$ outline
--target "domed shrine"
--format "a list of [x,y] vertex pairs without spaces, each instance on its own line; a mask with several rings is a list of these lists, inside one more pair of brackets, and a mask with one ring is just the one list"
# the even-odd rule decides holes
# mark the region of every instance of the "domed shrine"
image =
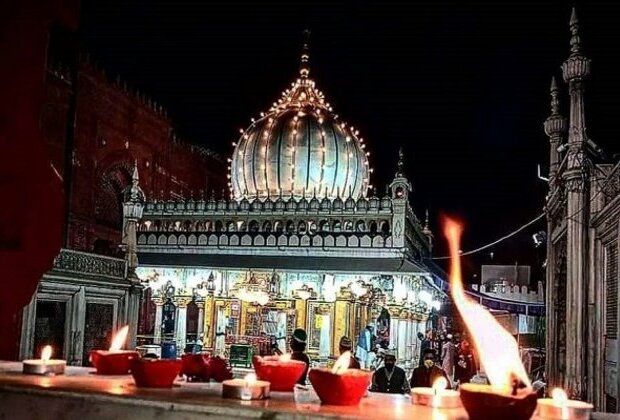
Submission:
[[355,200],[367,194],[370,171],[368,157],[363,140],[356,129],[337,117],[322,93],[317,89],[314,81],[309,78],[309,61],[308,44],[304,43],[299,77],[272,107],[245,130],[241,130],[241,134],[230,161],[230,186],[232,195],[236,199],[262,199],[279,197],[299,199],[314,196],[331,198],[352,196]]
[[[268,352],[271,339],[284,351],[294,328],[304,328],[308,334],[308,354],[313,358],[324,358],[338,353],[338,343],[343,334],[355,340],[370,322],[396,350],[400,361],[415,363],[419,351],[406,344],[414,342],[417,331],[425,331],[437,317],[437,309],[445,297],[442,273],[431,263],[432,231],[417,218],[409,201],[412,187],[404,172],[404,154],[400,153],[394,177],[383,196],[368,195],[370,170],[364,143],[355,128],[339,119],[309,76],[309,58],[307,41],[303,47],[299,77],[276,104],[241,133],[230,160],[230,193],[163,201],[148,196],[140,218],[126,216],[127,250],[136,250],[138,265],[134,270],[146,288],[138,336],[144,344],[174,340],[180,350],[189,342],[199,342],[212,353],[235,358],[242,346],[251,347],[253,352]],[[135,199],[125,205],[138,206]]]

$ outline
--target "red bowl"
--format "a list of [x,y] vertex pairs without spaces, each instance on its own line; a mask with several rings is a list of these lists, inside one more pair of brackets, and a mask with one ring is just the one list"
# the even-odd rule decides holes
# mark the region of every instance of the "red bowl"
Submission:
[[181,356],[182,364],[181,374],[185,375],[191,378],[199,378],[203,380],[208,380],[207,376],[206,367],[206,362],[209,356],[201,354],[185,354]]
[[278,356],[254,356],[252,360],[256,374],[258,379],[270,382],[270,391],[292,392],[296,383],[302,376],[307,366],[304,362],[296,360],[281,361]]
[[96,369],[96,373],[102,375],[124,375],[129,373],[131,366],[131,361],[136,358],[139,358],[139,354],[135,351],[123,350],[116,351],[100,350],[93,350],[90,354],[90,361]]
[[163,388],[171,388],[182,367],[182,361],[177,359],[159,359],[137,358],[132,360],[131,365],[131,373],[134,379],[136,386],[140,387]]
[[372,376],[372,372],[358,369],[348,369],[341,375],[332,373],[330,369],[320,368],[309,370],[309,379],[313,387],[323,404],[336,405],[358,405],[364,395],[367,391],[371,381]]
[[536,409],[537,403],[537,394],[529,388],[516,391],[517,395],[498,394],[490,385],[483,385],[479,384],[465,383],[459,389],[462,403],[471,420],[481,420],[493,418],[507,420],[529,420]]

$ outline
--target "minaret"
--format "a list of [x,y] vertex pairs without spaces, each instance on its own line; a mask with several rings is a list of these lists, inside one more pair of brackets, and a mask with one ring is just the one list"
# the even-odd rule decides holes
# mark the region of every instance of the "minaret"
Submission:
[[429,216],[429,212],[426,208],[425,215],[425,220],[422,232],[427,238],[430,246],[430,250],[432,251],[433,246],[434,236],[430,228]]
[[570,44],[571,55],[562,65],[564,80],[569,84],[570,103],[567,164],[562,176],[567,192],[567,226],[566,237],[567,255],[566,304],[566,369],[564,377],[564,388],[574,396],[580,398],[585,397],[587,372],[585,368],[586,330],[585,326],[587,313],[586,272],[588,250],[587,246],[588,238],[587,234],[589,207],[588,194],[589,160],[586,149],[587,139],[585,123],[584,98],[584,81],[590,73],[590,60],[582,55],[578,21],[576,12],[573,7],[570,22],[571,39]]
[[408,213],[411,213],[408,200],[412,187],[404,172],[404,153],[401,146],[398,154],[397,169],[395,176],[389,187],[391,194],[393,217],[392,223],[393,235],[393,246],[397,248],[406,247],[405,234],[406,220]]
[[555,76],[552,77],[550,90],[551,104],[551,113],[544,123],[544,131],[549,138],[550,148],[549,177],[549,185],[551,190],[554,190],[556,186],[556,179],[560,158],[558,148],[562,142],[564,136],[567,130],[567,124],[566,120],[561,114],[559,108],[559,92]]

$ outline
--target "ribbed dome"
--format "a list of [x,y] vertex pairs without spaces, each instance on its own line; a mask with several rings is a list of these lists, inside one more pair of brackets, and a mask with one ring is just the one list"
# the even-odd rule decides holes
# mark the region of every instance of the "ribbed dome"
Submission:
[[230,161],[230,186],[234,198],[261,198],[281,196],[285,199],[315,196],[332,198],[351,195],[354,199],[365,195],[368,188],[370,171],[364,145],[354,128],[338,120],[321,93],[315,87],[315,83],[307,77],[309,72],[307,65],[307,46],[302,56],[301,76],[271,109],[242,133]]

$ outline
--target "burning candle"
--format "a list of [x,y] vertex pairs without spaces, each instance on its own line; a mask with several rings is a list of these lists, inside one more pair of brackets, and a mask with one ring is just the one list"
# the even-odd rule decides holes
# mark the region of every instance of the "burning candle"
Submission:
[[351,352],[345,352],[339,357],[331,370],[323,368],[311,369],[309,373],[309,379],[321,401],[323,404],[342,405],[357,405],[365,394],[370,384],[372,376],[371,372],[358,369],[348,369],[351,356]]
[[576,400],[569,400],[565,391],[559,388],[554,388],[551,394],[552,398],[548,398],[538,399],[537,405],[536,414],[539,419],[568,420],[586,420],[590,418],[591,411],[593,410],[593,405],[588,403]]
[[412,402],[415,405],[422,405],[437,408],[456,408],[461,407],[461,403],[460,396],[458,391],[446,389],[448,384],[447,380],[443,377],[439,377],[433,383],[432,387],[416,387],[411,390]]
[[228,398],[244,400],[258,400],[268,398],[270,391],[270,383],[266,381],[258,380],[255,374],[252,373],[245,376],[244,379],[233,379],[222,381],[222,395],[224,398]]
[[66,364],[66,360],[52,359],[51,358],[53,352],[51,345],[46,345],[42,350],[41,355],[41,359],[23,360],[23,374],[49,375],[59,375],[64,374]]
[[90,356],[91,361],[97,370],[97,374],[106,375],[123,375],[129,373],[132,359],[139,357],[138,351],[121,350],[126,340],[128,332],[128,326],[124,326],[117,333],[112,341],[109,350],[95,350],[91,351]]
[[254,356],[252,360],[258,379],[264,380],[270,382],[272,391],[293,392],[295,385],[306,369],[306,365],[303,361],[291,360],[291,354],[284,354],[280,356],[268,356],[262,357],[258,356]]
[[492,314],[477,302],[466,296],[463,286],[459,252],[462,227],[458,222],[447,219],[444,230],[448,240],[451,259],[450,276],[452,298],[462,318],[467,326],[482,364],[491,384],[490,386],[466,383],[461,386],[460,393],[462,403],[471,419],[501,418],[502,420],[517,419],[530,419],[536,407],[536,395],[531,386],[529,378],[520,357],[518,344],[512,335],[502,327]]

